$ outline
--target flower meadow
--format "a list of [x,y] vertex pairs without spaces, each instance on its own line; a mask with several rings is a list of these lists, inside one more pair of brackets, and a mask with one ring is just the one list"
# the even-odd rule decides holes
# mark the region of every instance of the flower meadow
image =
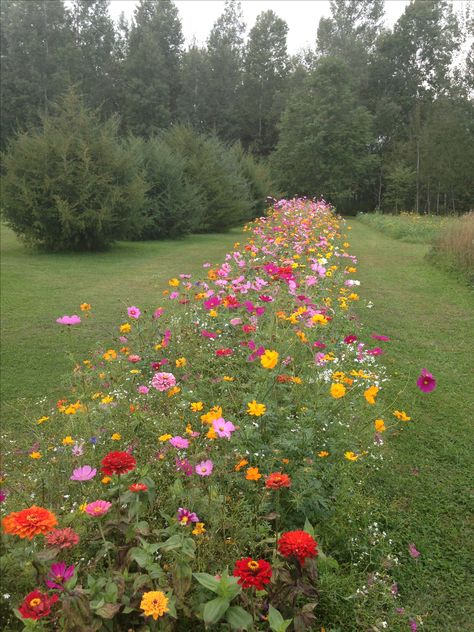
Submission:
[[[133,305],[126,306],[115,331],[88,358],[74,359],[70,388],[60,399],[27,418],[29,447],[14,445],[5,451],[2,475],[3,572],[14,614],[25,628],[68,631],[121,630],[271,630],[275,632],[329,629],[329,605],[343,588],[341,569],[355,563],[357,532],[347,546],[333,528],[346,515],[344,533],[351,533],[350,507],[357,473],[378,466],[387,440],[414,423],[402,403],[384,400],[384,384],[389,378],[378,357],[389,352],[390,338],[384,331],[362,340],[352,306],[358,299],[357,260],[349,251],[348,228],[328,203],[301,198],[276,201],[268,213],[245,227],[247,242],[237,244],[219,265],[205,263],[201,280],[184,273],[170,280],[152,313]],[[363,598],[376,585],[383,614],[399,616],[401,629],[416,629],[416,622],[397,607],[397,588],[389,572],[396,563],[376,523],[370,526],[371,560],[358,559],[371,580],[350,598]],[[81,303],[78,314],[59,316],[56,323],[68,337],[94,317],[93,305]],[[436,387],[436,379],[424,368],[417,384],[427,394]],[[406,544],[413,564],[419,555],[414,543]]]

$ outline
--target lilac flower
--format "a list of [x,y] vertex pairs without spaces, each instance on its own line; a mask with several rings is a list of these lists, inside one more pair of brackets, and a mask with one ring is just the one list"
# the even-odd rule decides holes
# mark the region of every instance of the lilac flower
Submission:
[[76,457],[82,456],[84,452],[84,443],[81,442],[80,444],[76,442],[72,449],[72,455]]
[[88,465],[84,465],[84,466],[77,468],[73,470],[73,474],[71,475],[70,480],[82,482],[90,480],[96,476],[97,470]]
[[65,315],[55,320],[58,324],[67,325],[69,326],[79,324],[81,323],[81,320],[79,316],[75,315],[67,316],[69,315]]
[[420,390],[425,393],[428,393],[432,391],[436,388],[436,380],[431,373],[428,372],[427,369],[423,368],[419,377],[417,381],[417,385]]
[[408,545],[408,550],[411,557],[417,559],[421,554],[416,548],[413,542]]
[[202,477],[205,477],[210,476],[213,470],[213,462],[210,460],[206,460],[201,462],[195,466],[195,470],[198,475]]
[[235,430],[235,427],[233,423],[221,417],[213,421],[213,427],[217,434],[221,438],[225,438],[230,439],[231,435]]
[[74,572],[74,565],[67,567],[65,562],[59,562],[61,563],[52,564],[49,573],[48,577],[45,581],[46,585],[51,589],[64,590],[64,584],[73,576]]
[[187,449],[189,446],[189,441],[186,439],[180,436],[175,436],[170,439],[169,442],[172,446],[178,449]]
[[200,521],[196,513],[192,512],[185,508],[179,508],[177,513],[177,517],[178,521],[182,526],[186,526],[190,523],[195,523]]

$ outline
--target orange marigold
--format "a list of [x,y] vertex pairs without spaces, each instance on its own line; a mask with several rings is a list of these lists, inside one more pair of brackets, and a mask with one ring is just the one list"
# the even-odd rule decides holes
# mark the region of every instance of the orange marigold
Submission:
[[8,534],[19,536],[21,538],[26,538],[31,539],[37,535],[41,534],[45,534],[51,531],[57,524],[56,516],[51,512],[41,507],[34,506],[17,512],[13,512],[3,518],[2,523],[4,532]]

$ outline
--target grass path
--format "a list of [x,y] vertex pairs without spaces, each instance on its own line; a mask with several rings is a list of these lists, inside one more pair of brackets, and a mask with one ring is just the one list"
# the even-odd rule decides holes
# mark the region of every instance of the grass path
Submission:
[[[360,316],[366,330],[391,336],[385,361],[392,379],[388,388],[412,417],[411,428],[388,443],[388,457],[383,468],[369,479],[366,489],[380,509],[380,521],[399,546],[404,561],[395,572],[403,603],[424,619],[424,630],[456,632],[474,630],[473,549],[474,538],[472,504],[474,484],[473,456],[474,380],[474,296],[470,289],[457,282],[425,261],[426,246],[395,241],[353,219],[351,237],[351,251],[359,257],[358,277],[361,282]],[[438,378],[438,388],[430,394],[420,394],[415,385],[417,374],[424,366]],[[415,561],[407,557],[407,544],[413,542],[422,555]],[[363,307],[364,299],[375,304],[370,310]]]
[[[96,342],[109,338],[126,311],[126,305],[139,305],[141,309],[154,309],[166,301],[161,293],[169,278],[182,272],[201,276],[202,264],[209,258],[212,263],[221,261],[236,240],[241,239],[242,233],[236,230],[226,234],[194,235],[180,241],[120,242],[109,253],[47,254],[28,253],[10,230],[1,226],[1,310],[2,316],[1,387],[3,418],[6,426],[16,421],[23,406],[20,398],[25,398],[24,406],[31,410],[31,402],[44,396],[61,395],[63,378],[69,374],[71,363],[65,354],[66,347],[80,358],[93,349]],[[64,314],[80,314],[79,305],[84,302],[92,304],[94,316],[85,327],[79,327],[70,332],[56,324],[56,318]]]

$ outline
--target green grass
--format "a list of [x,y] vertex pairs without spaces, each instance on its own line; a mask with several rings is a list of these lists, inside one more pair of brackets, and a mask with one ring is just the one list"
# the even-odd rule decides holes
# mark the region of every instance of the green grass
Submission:
[[455,218],[430,215],[418,215],[414,213],[408,213],[404,212],[396,215],[378,213],[358,214],[358,220],[363,223],[379,230],[386,235],[408,243],[412,243],[431,244],[445,227],[457,219]]
[[[366,492],[379,514],[379,522],[398,546],[402,563],[393,573],[399,585],[402,603],[412,612],[423,615],[424,630],[463,631],[474,630],[474,597],[472,587],[472,544],[474,537],[470,504],[474,482],[472,451],[472,418],[474,403],[472,342],[474,335],[474,297],[471,291],[425,261],[427,247],[395,241],[364,225],[358,220],[352,220],[351,249],[360,259],[358,277],[361,281],[360,296],[375,303],[371,309],[358,308],[366,330],[391,335],[393,342],[382,345],[388,350],[384,360],[392,379],[387,389],[413,418],[410,429],[388,443],[385,465],[367,480]],[[438,378],[438,388],[430,394],[421,394],[415,386],[416,376],[424,366]],[[407,556],[407,544],[413,542],[422,555],[416,563]]]
[[[45,254],[31,253],[22,246],[10,230],[1,226],[1,309],[2,313],[1,382],[2,416],[6,424],[19,418],[22,410],[32,409],[31,403],[43,397],[62,393],[61,383],[71,369],[71,362],[64,352],[67,347],[77,358],[86,357],[96,342],[108,338],[122,317],[126,321],[126,306],[139,305],[141,309],[153,309],[163,304],[166,300],[161,293],[169,278],[180,273],[201,274],[204,261],[219,262],[235,241],[241,239],[242,231],[234,230],[227,234],[194,235],[181,241],[120,242],[110,252],[91,254]],[[80,314],[79,305],[84,302],[92,304],[94,316],[87,328],[76,327],[71,331],[55,322],[56,318],[64,314]]]

